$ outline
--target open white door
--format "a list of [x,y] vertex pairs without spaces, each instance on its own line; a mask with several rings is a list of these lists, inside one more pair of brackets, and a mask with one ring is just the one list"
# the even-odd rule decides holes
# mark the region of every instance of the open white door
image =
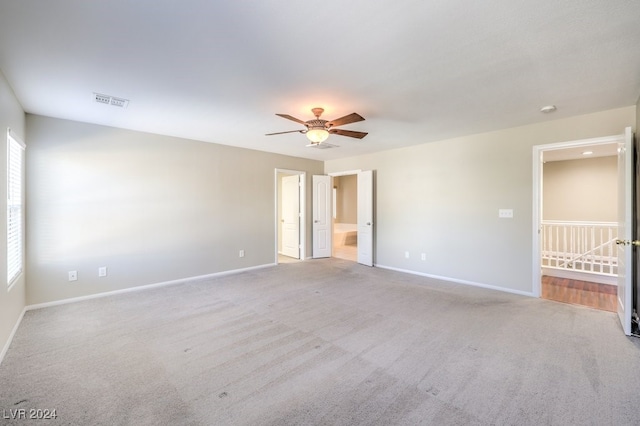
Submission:
[[357,262],[369,266],[373,266],[373,174],[371,170],[359,172],[357,176]]
[[294,175],[282,177],[282,254],[297,259],[301,258],[299,254],[300,248],[300,175]]
[[313,193],[313,225],[312,229],[313,237],[313,247],[312,258],[320,258],[331,257],[332,253],[332,199],[331,176],[317,175],[313,175],[312,179]]
[[618,249],[618,282],[617,297],[618,303],[617,310],[625,335],[631,335],[632,297],[632,252],[633,222],[632,218],[633,206],[632,189],[633,165],[633,135],[629,126],[625,130],[624,139],[618,145],[618,240],[616,241]]

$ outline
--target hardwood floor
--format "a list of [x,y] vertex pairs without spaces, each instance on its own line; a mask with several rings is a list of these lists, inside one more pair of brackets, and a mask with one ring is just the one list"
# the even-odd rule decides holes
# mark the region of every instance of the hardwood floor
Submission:
[[616,312],[617,308],[616,302],[617,290],[617,286],[548,276],[542,276],[541,297],[550,300],[579,305],[612,312]]

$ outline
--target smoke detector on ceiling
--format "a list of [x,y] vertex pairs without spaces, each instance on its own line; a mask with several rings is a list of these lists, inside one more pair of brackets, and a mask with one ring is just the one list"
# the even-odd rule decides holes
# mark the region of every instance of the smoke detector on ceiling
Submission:
[[117,107],[125,108],[128,106],[129,100],[125,99],[97,93],[93,93],[95,102],[103,104],[110,105]]

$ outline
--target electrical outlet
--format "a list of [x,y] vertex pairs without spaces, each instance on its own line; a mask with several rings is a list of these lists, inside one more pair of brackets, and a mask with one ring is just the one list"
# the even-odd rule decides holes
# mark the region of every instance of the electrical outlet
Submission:
[[77,281],[77,271],[69,271],[68,274],[68,280],[71,281]]
[[499,209],[499,213],[498,217],[501,218],[513,218],[513,209]]
[[242,258],[245,256],[245,252],[242,248],[242,250],[239,250],[239,257]]
[[106,277],[107,275],[107,267],[99,267],[98,270],[98,277]]

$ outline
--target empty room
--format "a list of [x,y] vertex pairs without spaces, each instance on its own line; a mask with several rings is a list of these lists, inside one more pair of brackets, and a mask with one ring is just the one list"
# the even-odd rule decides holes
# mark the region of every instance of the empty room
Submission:
[[0,289],[0,424],[5,425],[442,425],[632,425],[640,423],[640,351],[638,265],[637,127],[640,120],[640,3],[624,0],[484,2],[395,0],[309,3],[289,0],[255,2],[161,1],[0,0],[0,164],[6,211],[0,227],[0,271],[6,278]]

